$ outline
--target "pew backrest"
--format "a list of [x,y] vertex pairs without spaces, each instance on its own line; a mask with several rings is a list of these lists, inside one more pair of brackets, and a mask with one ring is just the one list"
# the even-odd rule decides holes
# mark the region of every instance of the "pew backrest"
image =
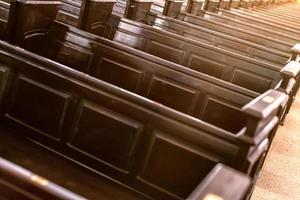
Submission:
[[[55,23],[52,27],[49,42],[46,46],[46,56],[51,59],[76,69],[140,95],[144,96],[157,102],[215,125],[224,129],[237,133],[245,123],[245,117],[240,110],[243,106],[258,96],[258,93],[252,92],[234,85],[181,66],[150,55],[114,42],[87,33],[72,27],[64,25],[60,23]],[[233,118],[235,123],[230,122]],[[230,118],[225,116],[231,116]]]
[[230,35],[234,37],[246,40],[255,43],[259,44],[266,47],[271,48],[275,50],[281,51],[288,54],[295,43],[293,42],[287,42],[283,40],[273,39],[275,38],[264,36],[266,35],[256,33],[249,31],[245,30],[241,28],[229,25],[223,23],[208,19],[204,19],[204,18],[198,16],[194,16],[184,12],[181,12],[177,17],[177,19],[197,25],[202,27],[223,33]]
[[276,88],[281,80],[280,72],[281,67],[262,62],[210,45],[206,44],[165,31],[156,29],[150,26],[128,20],[124,18],[119,19],[111,17],[111,20],[116,20],[108,28],[107,34],[104,35],[118,42],[157,56],[175,63],[177,63],[192,69],[226,81],[253,91],[261,93],[271,88]]
[[205,12],[202,17],[225,24],[237,27],[246,30],[264,35],[268,37],[292,43],[296,43],[300,40],[299,32],[294,33],[295,30],[291,29],[289,33],[285,32],[284,31],[283,33],[282,28],[275,29],[277,28],[272,26],[271,27],[260,26],[255,24],[254,22],[249,24],[248,22],[244,22],[240,20],[224,16],[214,13],[209,12]]
[[216,46],[224,49],[244,55],[255,59],[280,66],[284,66],[287,62],[290,57],[290,54],[285,53],[269,48],[244,40],[225,34],[221,33],[188,23],[171,18],[166,16],[149,14],[148,17],[148,24],[156,28],[178,34],[188,38],[194,39],[198,41]]

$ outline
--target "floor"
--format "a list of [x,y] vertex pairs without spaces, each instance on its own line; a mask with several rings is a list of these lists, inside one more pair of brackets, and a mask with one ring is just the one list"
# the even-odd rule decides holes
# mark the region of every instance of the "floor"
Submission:
[[252,200],[300,200],[300,93],[299,91],[297,97],[283,127],[280,127],[275,138],[269,153],[256,187],[253,195]]

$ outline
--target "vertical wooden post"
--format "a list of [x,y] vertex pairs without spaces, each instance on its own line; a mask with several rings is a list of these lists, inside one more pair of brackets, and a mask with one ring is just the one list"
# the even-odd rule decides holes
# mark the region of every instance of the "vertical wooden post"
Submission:
[[151,6],[153,2],[153,0],[128,0],[126,6],[124,17],[137,21],[144,22],[146,21],[146,18],[149,11],[150,13]]
[[105,25],[109,18],[111,14],[113,7],[116,2],[116,0],[84,0],[82,3],[81,7],[80,20],[79,27],[82,29],[94,34],[102,36],[104,31]]
[[281,108],[284,103],[288,101],[288,96],[284,93],[274,90],[269,90],[252,101],[248,104],[242,108],[243,111],[247,117],[246,129],[243,129],[239,135],[241,143],[237,161],[238,165],[237,168],[241,170],[250,175],[254,175],[253,172],[257,170],[254,167],[259,167],[257,163],[261,160],[263,155],[268,148],[268,140],[270,135],[275,128],[276,130],[279,120],[277,115]]
[[228,7],[233,8],[239,8],[240,6],[241,1],[239,0],[230,0],[230,6]]
[[163,13],[163,15],[171,17],[176,17],[181,10],[182,5],[184,2],[184,0],[166,0],[165,3]]
[[196,16],[199,16],[204,6],[205,0],[189,0],[186,8],[186,12]]
[[8,41],[19,46],[23,48],[39,54],[42,52],[43,46],[50,28],[51,23],[55,19],[60,1],[49,1],[19,0],[12,2],[10,13],[8,21]]
[[211,12],[217,12],[217,11],[219,7],[221,2],[219,1],[221,0],[207,0],[205,7],[205,10]]

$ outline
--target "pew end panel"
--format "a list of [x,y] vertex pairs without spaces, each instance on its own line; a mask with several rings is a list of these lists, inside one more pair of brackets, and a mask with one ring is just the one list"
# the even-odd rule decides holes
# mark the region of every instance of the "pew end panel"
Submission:
[[240,7],[241,3],[241,0],[231,0],[230,3],[230,8],[231,8],[235,9]]
[[293,61],[292,59],[283,69],[282,67],[281,73],[282,77],[282,81],[278,89],[279,90],[289,95],[289,99],[283,114],[282,115],[281,123],[283,124],[286,116],[289,112],[293,102],[294,102],[296,95],[299,89],[300,77],[300,73],[299,75],[300,69],[300,63],[297,61]]
[[106,22],[108,21],[109,17],[111,14],[113,7],[116,2],[116,0],[84,0],[81,7],[80,22],[79,26],[80,28],[89,32],[97,35],[102,36]]
[[[251,185],[251,181],[250,178],[239,172],[223,165],[222,164],[218,164],[197,187],[193,192],[186,200],[201,200],[199,199],[207,200],[205,199],[212,200],[217,199],[228,200],[240,200],[244,199]],[[229,190],[229,184],[232,189]]]
[[189,0],[187,3],[186,12],[193,15],[198,16],[200,15],[202,11],[202,7],[204,6],[205,1],[203,0]]
[[282,81],[280,85],[280,89],[281,89],[287,93],[288,95],[290,92],[290,91],[292,88],[298,90],[298,88],[295,88],[290,86],[290,82],[292,79],[295,80],[299,81],[300,64],[299,62],[295,61],[291,60],[293,61],[288,62],[288,64],[284,67],[281,69]]
[[50,28],[50,24],[55,18],[57,11],[59,4],[60,6],[60,1],[35,1],[24,0],[20,1],[12,1],[9,19],[9,23],[11,27],[9,29],[9,42],[15,44],[33,52],[41,53],[42,47],[45,41]]
[[127,2],[125,11],[124,16],[125,17],[132,20],[141,22],[145,22],[146,20],[147,13],[149,13],[151,9],[152,3],[153,5],[153,0],[129,0]]
[[295,60],[299,60],[300,52],[300,43],[298,43],[294,45],[291,50],[292,54],[290,60],[297,61]]
[[229,0],[221,0],[220,5],[219,3],[219,8],[217,9],[230,9],[230,7],[231,1]]
[[164,10],[163,10],[162,14],[170,17],[177,17],[178,14],[181,10],[181,8],[184,2],[184,0],[165,0]]
[[241,140],[241,146],[239,154],[239,158],[247,157],[247,161],[243,163],[243,164],[240,168],[244,169],[244,172],[248,174],[255,180],[260,170],[265,159],[265,156],[268,149],[271,141],[277,129],[279,120],[278,113],[283,109],[282,107],[288,100],[288,95],[276,90],[269,90],[242,108],[247,116],[247,121],[246,128],[242,129],[238,135]]
[[205,5],[204,10],[210,12],[214,12],[216,13],[218,11],[221,1],[222,0],[207,0]]

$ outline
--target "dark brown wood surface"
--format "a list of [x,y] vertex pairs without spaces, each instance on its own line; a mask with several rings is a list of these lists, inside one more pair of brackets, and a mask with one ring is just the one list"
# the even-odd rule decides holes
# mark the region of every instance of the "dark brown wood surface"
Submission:
[[171,33],[153,28],[153,27],[131,21],[123,18],[119,20],[111,18],[112,21],[115,20],[109,28],[105,36],[111,38],[115,41],[151,54],[192,69],[226,81],[251,90],[257,92],[261,93],[271,88],[275,88],[281,79],[280,71],[281,67],[276,66],[262,62],[228,51],[206,44]]
[[1,196],[4,196],[9,199],[43,199],[64,200],[68,199],[77,200],[86,200],[86,199],[53,183],[48,180],[25,169],[11,162],[0,157],[0,188]]
[[[66,156],[76,160],[134,189],[158,199],[181,199],[187,197],[213,167],[218,162],[223,162],[250,175],[259,168],[255,164],[262,159],[268,144],[268,132],[275,128],[278,121],[276,114],[282,103],[286,100],[287,96],[277,91],[271,91],[261,96],[243,109],[249,115],[247,128],[242,129],[238,136],[208,124],[116,87],[65,67],[43,58],[20,49],[1,43],[1,52],[0,56],[2,72],[1,87],[5,88],[2,92],[2,125],[16,134],[24,135]],[[266,125],[268,129],[261,129],[262,124]],[[251,149],[251,158],[247,156]],[[250,110],[258,110],[254,113],[248,111]],[[262,111],[261,115],[256,113]]]
[[[227,130],[234,132],[239,131],[245,122],[244,117],[240,109],[254,98],[258,96],[258,94],[197,72],[193,70],[177,65],[124,46],[111,41],[105,40],[74,28],[65,26],[57,22],[52,28],[51,37],[51,43],[46,45],[47,57],[78,70],[82,71],[100,79],[106,81],[130,91],[146,97],[164,105],[193,116]],[[50,49],[56,49],[54,52]],[[225,116],[231,116],[230,118]]]
[[182,12],[178,15],[177,19],[179,19],[199,26],[216,31],[230,35],[234,37],[246,40],[255,43],[271,48],[275,50],[281,51],[288,54],[295,43],[277,39],[272,37],[269,37],[263,34],[256,33],[239,27],[239,25],[235,26],[230,25],[220,22],[214,20],[206,19],[203,18],[199,16],[194,16],[187,13]]
[[148,15],[148,23],[154,27],[159,29],[164,30],[184,36],[184,37],[194,39],[204,43],[210,44],[224,49],[244,55],[258,60],[277,65],[281,67],[285,65],[290,57],[291,57],[290,53],[284,53],[258,44],[241,39],[222,33],[199,26],[171,18],[160,15],[155,15],[151,14],[153,15]]

